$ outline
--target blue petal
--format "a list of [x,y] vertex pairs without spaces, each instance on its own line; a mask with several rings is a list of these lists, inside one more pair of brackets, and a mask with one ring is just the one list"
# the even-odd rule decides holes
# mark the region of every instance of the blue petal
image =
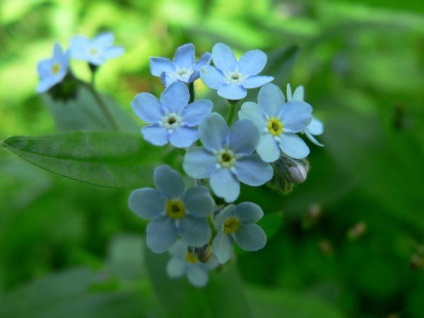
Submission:
[[165,90],[162,94],[160,99],[163,106],[171,113],[178,113],[189,103],[190,95],[188,89],[186,85],[180,82],[175,82],[165,89]]
[[305,130],[310,123],[312,119],[311,111],[312,113],[312,107],[308,104],[304,102],[296,101],[290,101],[282,107],[281,114],[281,121],[283,125],[285,131],[292,132],[296,133]]
[[264,231],[256,224],[241,224],[237,230],[234,234],[234,239],[243,250],[250,251],[256,251],[262,249],[266,244],[267,239]]
[[268,133],[264,133],[266,134],[262,134],[258,145],[256,150],[262,160],[266,162],[273,162],[280,158],[280,151],[278,143],[272,135]]
[[258,96],[258,102],[259,106],[263,108],[266,114],[271,117],[276,117],[281,109],[285,101],[285,98],[283,92],[276,85],[272,84],[265,84],[260,90]]
[[318,146],[324,147],[325,146],[316,139],[314,137],[312,134],[311,135],[307,129],[305,132],[305,134],[309,140],[313,143]]
[[157,189],[163,193],[166,197],[170,198],[174,198],[178,197],[183,194],[185,189],[183,180],[180,174],[176,171],[166,165],[161,165],[155,169],[154,174],[154,183]]
[[216,43],[218,44],[215,44],[212,50],[212,57],[214,65],[219,69],[223,71],[233,71],[235,70],[237,65],[237,61],[231,49],[231,48],[226,45],[221,43]]
[[315,135],[320,135],[322,134],[324,130],[323,123],[314,117],[312,115],[312,119],[310,123],[307,127],[307,130],[310,134]]
[[210,53],[206,52],[206,54],[205,52],[195,64],[194,69],[194,70],[198,71],[204,66],[208,65],[210,62],[212,57]]
[[218,232],[218,233],[214,239],[212,246],[212,249],[213,253],[217,258],[219,262],[219,263],[223,264],[227,262],[231,257],[233,252],[233,244],[231,239],[229,235],[225,234],[222,232]]
[[112,45],[114,41],[114,37],[113,33],[109,32],[108,32],[98,35],[92,42],[93,46],[104,48],[108,47]]
[[297,101],[304,101],[304,90],[303,86],[298,86],[295,90],[293,94],[292,100]]
[[187,269],[187,264],[184,259],[180,258],[171,258],[168,262],[166,268],[167,273],[169,277],[174,278],[180,277],[184,275]]
[[45,92],[59,82],[54,78],[50,78],[52,77],[48,78],[47,78],[40,81],[36,88],[36,92],[39,93],[43,93]]
[[184,158],[183,167],[185,172],[191,177],[197,179],[209,178],[209,177],[216,168],[216,156],[212,154],[203,148],[198,147],[198,148],[189,149],[186,153]]
[[38,75],[42,78],[44,78],[51,75],[52,69],[54,62],[51,60],[53,59],[44,59],[46,60],[41,60],[37,65],[37,69]]
[[106,59],[114,58],[118,57],[124,53],[124,48],[120,46],[115,46],[108,49],[104,52],[104,55]]
[[149,188],[144,188],[135,190],[131,193],[128,201],[129,207],[135,214],[142,218],[147,219],[154,219],[159,217],[163,214],[165,209],[166,199],[161,192],[155,189]]
[[236,161],[235,168],[236,173],[239,180],[244,183],[251,186],[259,186],[263,184],[271,179],[273,175],[273,170],[271,165],[261,160],[257,154],[241,158]]
[[264,85],[273,81],[274,77],[270,76],[252,76],[245,79],[242,84],[244,88],[249,89],[256,88]]
[[241,221],[241,223],[247,224],[248,223],[254,223],[261,219],[262,218],[264,214],[260,206],[254,203],[250,202],[242,202],[236,206],[235,213],[234,213],[237,218]]
[[169,249],[169,253],[173,256],[179,257],[182,258],[184,257],[187,251],[188,246],[189,245],[182,240],[180,239],[175,242],[175,244]]
[[231,202],[235,201],[238,197],[240,193],[240,183],[230,170],[225,168],[217,170],[211,174],[210,179],[210,185],[215,194],[219,197],[223,198],[227,202]]
[[279,146],[282,151],[287,155],[295,159],[300,159],[304,158],[308,156],[310,151],[308,147],[304,141],[298,136],[294,134],[285,134],[285,133],[280,136],[280,141]]
[[200,247],[206,244],[210,240],[211,234],[211,230],[207,221],[206,218],[199,218],[189,215],[187,215],[180,220],[179,228],[180,236],[185,242],[191,246]]
[[238,63],[238,65],[239,71],[245,75],[255,75],[259,73],[263,70],[265,66],[267,61],[267,57],[265,53],[259,50],[253,50],[245,53],[240,59]]
[[195,141],[199,139],[199,133],[197,129],[196,128],[186,127],[181,127],[174,130],[168,134],[169,141],[174,147],[179,148],[186,148],[192,145]]
[[188,69],[192,69],[194,62],[194,57],[195,49],[193,44],[189,43],[178,47],[175,53],[173,61],[179,68]]
[[204,187],[192,187],[185,192],[183,196],[183,200],[186,208],[190,214],[196,217],[207,217],[213,212],[215,207],[215,203],[213,199],[209,193],[208,189]]
[[141,133],[142,133],[144,139],[149,142],[156,146],[162,146],[168,143],[168,132],[165,128],[158,126],[146,126],[141,129]]
[[156,123],[162,120],[164,115],[161,104],[157,98],[153,95],[149,93],[141,93],[136,95],[131,105],[132,108],[136,115],[146,123]]
[[166,217],[163,217],[153,220],[147,225],[146,232],[146,244],[153,252],[158,253],[162,253],[168,250],[176,241],[178,237],[178,231],[175,226],[175,222],[173,219]]
[[200,138],[202,143],[207,149],[214,150],[221,150],[224,146],[226,142],[227,137],[230,131],[226,122],[224,118],[220,114],[216,113],[211,114],[202,120],[199,126]]
[[200,76],[205,85],[212,89],[218,89],[219,86],[226,81],[226,79],[222,72],[217,69],[216,67],[210,65],[206,65],[200,68]]
[[222,83],[219,87],[217,92],[219,96],[231,100],[239,100],[244,98],[247,94],[247,90],[242,86],[238,84],[226,83]]
[[212,101],[204,99],[200,99],[190,104],[182,111],[181,116],[183,118],[183,122],[189,126],[192,127],[198,125],[202,119],[209,115],[213,107]]
[[224,207],[214,218],[215,225],[219,232],[223,230],[222,227],[225,221],[230,217],[234,215],[235,211],[235,206],[234,204],[230,204]]
[[207,283],[208,282],[208,278],[207,271],[201,267],[196,264],[193,264],[195,265],[189,267],[187,271],[187,277],[191,284],[197,287],[204,287]]
[[289,101],[293,100],[292,96],[292,92],[290,83],[287,83],[286,88],[287,101]]
[[256,104],[252,102],[246,102],[242,104],[241,109],[238,113],[239,120],[240,119],[248,119],[252,121],[261,131],[266,125],[266,121],[262,111],[260,107]]
[[229,139],[230,149],[234,151],[236,155],[237,154],[248,155],[252,154],[258,144],[260,136],[258,129],[252,121],[246,119],[244,120],[239,120],[234,123],[232,127],[229,135]]
[[152,57],[154,58],[150,58],[150,67],[152,75],[159,77],[163,73],[171,73],[175,72],[175,67],[174,65],[169,59],[160,57]]

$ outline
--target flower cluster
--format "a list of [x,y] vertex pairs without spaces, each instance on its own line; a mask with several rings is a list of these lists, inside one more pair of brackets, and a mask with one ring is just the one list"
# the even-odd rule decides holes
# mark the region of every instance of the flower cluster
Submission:
[[[194,44],[186,44],[178,48],[172,61],[166,58],[154,57],[150,59],[151,73],[161,79],[164,89],[159,99],[152,94],[143,92],[135,96],[131,105],[134,112],[145,124],[140,131],[146,141],[157,146],[171,145],[183,151],[182,166],[174,169],[167,165],[159,165],[154,172],[154,188],[145,188],[134,190],[129,197],[129,208],[141,218],[150,220],[146,230],[146,244],[155,253],[169,251],[171,257],[166,270],[170,277],[182,277],[185,273],[192,284],[199,287],[204,286],[208,280],[207,272],[230,261],[234,253],[234,244],[247,251],[258,251],[266,245],[267,238],[263,229],[256,224],[264,215],[260,206],[252,202],[236,202],[240,195],[242,183],[255,188],[270,183],[276,178],[282,179],[291,184],[304,182],[309,168],[305,159],[311,151],[299,134],[305,134],[315,145],[323,146],[313,136],[323,133],[323,124],[312,116],[312,107],[303,100],[303,87],[297,88],[293,95],[289,84],[287,88],[287,98],[277,85],[270,83],[274,77],[258,74],[266,67],[267,55],[259,50],[248,51],[238,59],[230,48],[219,42],[212,49],[212,53],[205,53],[196,62]],[[229,101],[228,117],[213,111],[214,105],[212,101],[204,99],[194,100],[194,82],[200,78],[208,88],[217,90],[217,94]],[[239,102],[247,96],[247,89],[260,88],[256,101]],[[192,179],[192,185],[187,187],[183,182]],[[190,179],[181,175],[182,170]]]
[[104,64],[108,59],[120,56],[124,51],[123,47],[113,46],[114,38],[113,33],[104,33],[91,40],[83,36],[76,36],[70,40],[70,46],[65,52],[58,43],[55,43],[52,58],[42,60],[38,63],[37,70],[40,80],[40,81],[36,89],[37,94],[46,92],[64,80],[66,75],[70,74],[69,65],[71,57],[76,59],[85,61],[89,63],[90,67],[93,71],[100,65]]

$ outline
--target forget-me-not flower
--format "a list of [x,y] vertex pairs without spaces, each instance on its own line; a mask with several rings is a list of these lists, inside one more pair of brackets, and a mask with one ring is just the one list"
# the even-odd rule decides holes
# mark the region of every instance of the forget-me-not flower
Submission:
[[230,129],[222,116],[217,113],[213,113],[201,121],[199,127],[200,137],[203,147],[192,148],[187,151],[184,159],[183,166],[186,173],[193,178],[200,179],[210,178],[210,185],[215,194],[228,202],[235,201],[239,195],[240,191],[240,182],[244,183],[251,186],[259,186],[270,180],[273,174],[272,168],[269,164],[262,161],[258,155],[253,153],[259,141],[259,132],[255,125],[249,120],[242,120],[236,121]]
[[[315,139],[314,135],[320,135],[324,132],[323,123],[317,119],[313,116],[312,115],[312,119],[310,123],[304,131],[303,131],[309,140],[316,145],[320,146],[324,146],[324,145]],[[288,101],[292,100],[297,101],[304,101],[304,90],[303,86],[298,86],[292,94],[292,92],[290,84],[287,84],[287,99]]]
[[233,251],[233,242],[235,241],[243,250],[250,251],[256,251],[262,249],[266,244],[267,239],[264,231],[255,223],[264,216],[262,209],[256,204],[249,202],[244,202],[236,205],[231,204],[224,208],[215,218],[215,225],[218,230],[218,234],[215,236],[212,247],[213,254],[217,257],[220,263],[225,263],[231,258]]
[[123,47],[119,46],[113,46],[114,36],[112,32],[107,32],[99,35],[92,40],[84,36],[77,36],[73,37],[70,41],[70,48],[72,56],[76,59],[86,61],[91,64],[96,65],[100,65],[104,64],[107,60],[111,58],[115,58],[121,55],[124,51]]
[[262,159],[267,162],[275,162],[280,156],[280,150],[284,152],[287,156],[297,159],[305,158],[309,153],[309,149],[306,144],[296,133],[304,131],[311,121],[312,106],[304,102],[291,100],[286,103],[284,95],[280,89],[274,84],[266,84],[260,90],[258,96],[258,104],[251,102],[245,102],[242,106],[238,114],[240,119],[249,119],[254,122],[261,132],[260,140],[256,150]]
[[218,43],[213,47],[212,54],[212,59],[214,66],[208,65],[201,68],[200,74],[201,78],[206,85],[213,89],[217,89],[217,93],[222,97],[231,100],[239,100],[243,98],[247,95],[247,89],[256,88],[272,81],[274,77],[256,75],[264,69],[267,61],[267,57],[265,53],[259,50],[252,50],[245,53],[238,61],[230,48],[223,43]]
[[195,60],[195,48],[193,44],[189,43],[178,47],[172,61],[170,59],[161,57],[154,57],[150,58],[150,63],[151,73],[155,76],[160,77],[164,86],[167,87],[175,82],[191,83],[200,77],[199,72],[200,68],[210,63],[211,57],[211,53],[204,53],[196,63]]
[[137,116],[149,124],[141,129],[144,139],[155,145],[160,146],[170,143],[174,146],[180,148],[185,148],[191,146],[199,137],[199,133],[197,127],[201,120],[211,112],[213,105],[211,101],[201,99],[189,104],[190,95],[187,86],[181,82],[176,82],[164,90],[159,100],[153,95],[149,93],[141,93],[137,95],[131,105]]
[[219,264],[217,259],[215,256],[211,256],[206,262],[200,262],[193,248],[180,239],[170,248],[169,252],[172,256],[170,260],[168,261],[166,269],[169,277],[176,278],[186,275],[191,284],[197,287],[202,287],[206,285],[208,281],[208,271],[215,269]]
[[215,205],[214,201],[206,187],[201,186],[188,188],[190,189],[185,190],[183,180],[180,174],[166,165],[161,165],[154,170],[154,183],[157,189],[151,188],[145,188],[134,190],[129,197],[129,206],[132,211],[140,217],[146,219],[151,220],[146,229],[146,245],[154,252],[161,253],[169,249],[177,240],[180,236],[190,246],[200,247],[206,244],[210,240],[211,231],[206,217],[213,212]]
[[70,51],[63,52],[61,46],[57,43],[55,43],[53,51],[53,58],[43,60],[38,63],[37,68],[38,74],[40,78],[40,81],[36,89],[36,93],[44,93],[52,87],[62,81],[68,72],[68,68],[70,56]]

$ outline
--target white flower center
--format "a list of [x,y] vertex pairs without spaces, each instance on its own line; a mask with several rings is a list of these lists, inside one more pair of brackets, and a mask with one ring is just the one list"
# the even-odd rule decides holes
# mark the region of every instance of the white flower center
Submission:
[[175,73],[174,74],[175,78],[177,78],[179,80],[186,82],[188,81],[192,73],[192,70],[186,69],[177,69]]
[[225,168],[229,168],[233,167],[236,161],[236,158],[234,154],[231,150],[227,149],[221,149],[217,154],[217,162],[219,166]]
[[171,131],[181,126],[182,124],[182,120],[181,116],[175,113],[170,113],[163,117],[162,123],[163,127]]
[[228,73],[227,73],[226,77],[229,82],[229,83],[234,84],[240,84],[244,81],[245,77],[242,73],[236,72],[230,72]]

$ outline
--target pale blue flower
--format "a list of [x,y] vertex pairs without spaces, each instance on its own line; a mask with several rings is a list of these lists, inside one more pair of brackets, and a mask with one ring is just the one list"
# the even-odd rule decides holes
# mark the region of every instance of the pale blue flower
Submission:
[[36,93],[44,93],[52,87],[62,81],[68,72],[68,68],[70,56],[70,51],[63,52],[61,46],[57,43],[55,43],[53,51],[53,58],[43,60],[38,63],[37,68],[38,74],[40,78],[40,81],[36,89]]
[[188,105],[190,97],[189,91],[186,85],[177,81],[163,91],[159,101],[154,95],[147,93],[141,93],[137,95],[131,105],[134,111],[138,117],[148,124],[141,129],[144,139],[155,145],[160,146],[170,143],[174,146],[180,148],[185,148],[191,146],[199,137],[197,126],[203,118],[207,116],[211,112],[213,105],[211,101],[202,99],[196,101]]
[[[303,132],[311,142],[312,142],[316,145],[320,146],[324,146],[324,145],[315,139],[314,135],[320,135],[322,134],[324,130],[323,123],[317,119],[313,116],[312,115],[312,119],[310,123],[307,127]],[[304,90],[303,86],[298,86],[295,90],[293,94],[292,93],[290,84],[287,84],[287,97],[288,101],[292,100],[297,101],[304,101]]]
[[213,89],[217,89],[217,93],[222,97],[231,100],[239,100],[243,98],[247,95],[247,89],[256,88],[272,81],[274,77],[268,76],[261,76],[257,75],[264,69],[267,61],[267,57],[265,53],[259,50],[252,50],[245,53],[238,61],[230,48],[222,43],[218,43],[213,47],[212,54],[212,58],[214,66],[208,65],[201,68],[200,74],[201,78],[206,85]]
[[102,65],[109,59],[118,57],[123,54],[124,50],[122,46],[113,46],[114,38],[114,34],[109,32],[107,33],[102,33],[92,40],[84,36],[77,36],[73,37],[70,41],[70,48],[72,55],[75,59],[86,61],[91,64],[96,65]]
[[195,48],[193,44],[189,43],[178,47],[172,61],[170,59],[161,57],[154,57],[150,58],[150,63],[151,73],[155,76],[160,77],[164,86],[167,87],[176,82],[191,83],[200,77],[199,72],[200,68],[210,63],[211,57],[211,53],[204,53],[196,63],[195,60]]
[[176,278],[186,275],[191,284],[197,287],[204,287],[208,281],[208,272],[216,268],[219,264],[217,258],[211,255],[210,259],[205,262],[200,262],[193,248],[180,239],[170,248],[169,252],[172,256],[170,260],[168,261],[166,269],[169,277]]
[[224,118],[219,113],[212,113],[199,124],[200,137],[203,147],[189,149],[186,153],[183,164],[184,169],[189,176],[198,179],[210,178],[210,185],[215,194],[228,202],[236,200],[240,192],[240,182],[244,183],[251,186],[260,186],[272,178],[273,171],[271,166],[267,163],[263,162],[257,154],[253,154],[259,140],[259,131],[251,121],[247,120],[240,120],[234,123],[230,130]]
[[263,217],[263,210],[256,204],[249,202],[244,202],[236,205],[229,205],[219,212],[215,219],[215,225],[218,230],[218,234],[215,236],[212,247],[212,252],[218,259],[221,264],[226,263],[231,257],[233,253],[233,242],[236,242],[243,250],[250,251],[256,251],[262,249],[266,244],[267,239],[264,231],[255,223]]
[[309,149],[306,144],[296,133],[304,131],[311,121],[311,117],[312,107],[307,103],[300,101],[288,101],[286,104],[284,95],[280,89],[274,84],[266,84],[260,90],[258,96],[258,104],[251,102],[247,102],[243,104],[238,114],[240,119],[249,119],[254,122],[261,132],[260,140],[256,150],[263,161],[274,162],[280,157],[280,150],[288,156],[297,159],[305,158],[309,153]]
[[192,187],[186,190],[184,186],[183,180],[180,174],[166,165],[161,165],[154,170],[154,183],[157,189],[151,188],[144,188],[135,190],[130,194],[129,201],[129,206],[132,211],[140,217],[146,219],[151,220],[146,229],[146,245],[154,252],[161,253],[167,250],[176,242],[179,237],[191,246],[200,247],[206,244],[209,240],[211,235],[211,231],[206,217],[212,213],[215,207],[215,202],[205,187]]

